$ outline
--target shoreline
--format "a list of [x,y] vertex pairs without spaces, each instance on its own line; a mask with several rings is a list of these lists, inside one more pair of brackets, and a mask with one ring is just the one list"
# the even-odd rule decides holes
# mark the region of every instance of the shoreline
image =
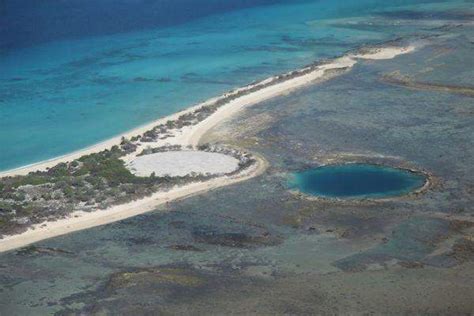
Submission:
[[49,222],[37,224],[20,234],[12,235],[7,236],[0,240],[0,253],[27,246],[36,242],[78,231],[108,224],[139,215],[155,210],[159,206],[164,204],[193,196],[225,186],[238,183],[252,178],[262,174],[267,169],[268,164],[262,157],[255,155],[256,163],[246,170],[234,176],[216,178],[203,182],[195,182],[166,191],[157,192],[148,197],[125,204],[113,206],[107,209],[90,212],[77,211],[65,218]]
[[[404,47],[387,47],[377,48],[372,51],[364,53],[350,53],[338,58],[334,59],[330,63],[314,66],[316,67],[308,66],[292,72],[282,75],[284,76],[295,76],[281,82],[278,82],[281,76],[277,75],[268,78],[231,91],[192,106],[183,110],[158,119],[151,122],[125,132],[93,145],[56,157],[8,170],[0,171],[0,178],[10,176],[23,175],[40,170],[45,170],[60,163],[77,159],[83,156],[111,148],[112,146],[120,144],[122,137],[130,138],[136,135],[142,134],[156,126],[171,121],[177,120],[180,116],[188,114],[203,107],[211,105],[230,96],[263,86],[255,92],[251,92],[227,103],[219,109],[208,118],[196,125],[197,126],[204,122],[208,122],[212,121],[211,125],[215,126],[220,120],[225,119],[243,108],[292,91],[310,83],[315,80],[323,78],[326,71],[343,70],[352,68],[357,63],[357,59],[368,60],[377,60],[392,59],[400,55],[412,52],[417,48],[413,45]],[[197,145],[200,136],[204,134],[196,130],[189,140],[193,146]],[[223,112],[223,108],[228,108],[224,111]]]
[[[375,48],[368,52],[361,54],[354,53],[348,54],[324,64],[310,66],[281,76],[274,76],[259,82],[237,89],[174,114],[157,120],[105,141],[81,150],[42,162],[6,171],[0,173],[0,177],[23,175],[33,171],[43,170],[63,162],[67,162],[81,157],[85,155],[98,152],[120,144],[122,137],[128,138],[143,134],[158,125],[175,120],[182,116],[209,105],[215,105],[219,101],[226,101],[220,106],[208,117],[194,125],[181,127],[169,138],[151,144],[154,145],[176,145],[196,147],[206,133],[211,129],[245,108],[278,96],[284,95],[325,77],[326,72],[337,71],[344,71],[352,68],[360,59],[367,60],[382,60],[391,59],[399,55],[412,52],[417,48],[413,45],[402,47],[387,47]],[[256,163],[249,168],[233,176],[220,177],[203,182],[197,182],[155,193],[148,197],[123,204],[92,212],[77,211],[72,213],[67,217],[56,221],[46,222],[34,225],[21,234],[9,235],[0,240],[0,252],[7,251],[26,246],[32,243],[73,232],[114,222],[148,212],[165,203],[184,198],[207,191],[244,181],[262,174],[267,169],[267,163],[264,158],[255,155]]]

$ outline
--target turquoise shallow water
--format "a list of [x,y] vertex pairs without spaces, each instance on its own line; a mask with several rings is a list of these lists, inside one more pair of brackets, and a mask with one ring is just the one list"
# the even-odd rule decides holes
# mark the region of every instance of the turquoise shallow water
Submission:
[[[393,37],[395,29],[368,29],[335,26],[330,23],[348,17],[365,17],[379,10],[390,10],[384,1],[301,1],[240,8],[166,27],[157,26],[126,33],[118,33],[81,36],[41,42],[40,44],[8,49],[0,55],[0,146],[0,171],[61,155],[93,144],[226,91],[272,75],[294,69],[319,59],[336,56],[364,44],[383,41]],[[421,1],[396,1],[391,5],[417,3]],[[68,24],[64,22],[61,28],[67,28]]]
[[425,180],[422,175],[399,169],[374,165],[364,164],[349,164],[347,165],[339,165],[318,167],[293,174],[290,183],[291,187],[299,190],[304,193],[316,196],[335,198],[356,198],[373,197],[380,198],[400,195],[408,193],[423,186]]

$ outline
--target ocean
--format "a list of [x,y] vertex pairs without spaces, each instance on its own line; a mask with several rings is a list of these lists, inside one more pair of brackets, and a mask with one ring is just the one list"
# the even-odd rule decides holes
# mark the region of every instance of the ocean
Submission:
[[389,10],[398,5],[424,2],[420,1],[392,1],[389,6],[385,1],[272,1],[268,0],[242,1],[104,1],[7,1],[2,2],[0,26],[0,132],[0,170],[6,170],[59,156],[94,144],[232,89],[269,76],[298,68],[315,61],[340,55],[362,45],[383,41],[392,37],[395,30],[366,29],[339,27],[335,22],[349,18],[361,18]]

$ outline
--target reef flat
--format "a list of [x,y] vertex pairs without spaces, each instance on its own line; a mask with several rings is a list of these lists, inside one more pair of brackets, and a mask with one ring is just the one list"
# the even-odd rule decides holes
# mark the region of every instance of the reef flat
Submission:
[[412,89],[424,90],[437,91],[443,92],[460,94],[472,97],[474,97],[474,87],[464,86],[459,86],[447,84],[432,83],[426,82],[417,82],[410,78],[402,75],[396,72],[390,74],[384,75],[381,80],[388,83],[405,87]]

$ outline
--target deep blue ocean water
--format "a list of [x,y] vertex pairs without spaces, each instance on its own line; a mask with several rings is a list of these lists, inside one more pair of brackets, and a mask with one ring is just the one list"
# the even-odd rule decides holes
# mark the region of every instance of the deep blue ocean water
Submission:
[[291,186],[299,190],[304,193],[312,195],[335,198],[362,197],[383,197],[400,195],[421,187],[425,181],[423,176],[405,170],[374,165],[362,164],[350,164],[344,165],[325,166],[311,169],[296,173],[292,177]]
[[339,27],[332,22],[353,18],[359,19],[378,12],[392,12],[399,5],[438,1],[390,1],[365,0],[335,1],[323,0],[289,1],[254,0],[228,1],[207,0],[193,1],[188,0],[56,1],[7,0],[2,2],[0,9],[0,159],[0,171],[55,157],[96,143],[229,90],[272,75],[300,67],[316,60],[333,57],[365,44],[387,40],[397,35],[398,28],[372,29]]

